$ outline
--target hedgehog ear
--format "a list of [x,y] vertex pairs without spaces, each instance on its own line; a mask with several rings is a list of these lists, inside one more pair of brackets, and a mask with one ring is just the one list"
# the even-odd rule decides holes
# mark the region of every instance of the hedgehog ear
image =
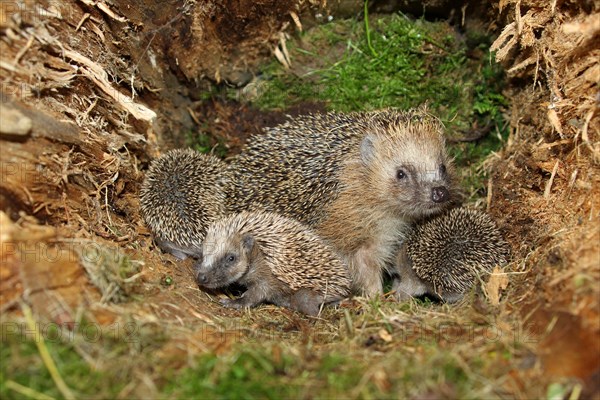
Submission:
[[242,243],[242,246],[246,251],[250,252],[254,246],[255,242],[255,238],[250,234],[246,234],[244,235],[243,235],[241,243]]
[[367,134],[362,140],[360,148],[360,152],[361,158],[364,164],[369,164],[373,160],[375,153],[375,138],[372,134]]

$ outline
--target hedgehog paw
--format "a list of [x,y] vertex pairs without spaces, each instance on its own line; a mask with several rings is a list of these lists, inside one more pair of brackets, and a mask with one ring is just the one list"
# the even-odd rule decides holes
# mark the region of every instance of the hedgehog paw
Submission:
[[240,299],[235,299],[225,298],[219,300],[220,304],[228,308],[241,309],[245,306],[242,300]]

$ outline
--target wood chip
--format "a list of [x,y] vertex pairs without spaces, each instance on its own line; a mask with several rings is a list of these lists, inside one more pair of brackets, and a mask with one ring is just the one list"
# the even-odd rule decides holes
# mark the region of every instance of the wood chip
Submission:
[[0,103],[0,114],[3,118],[0,118],[0,134],[23,136],[28,135],[32,128],[32,120],[16,109]]
[[392,341],[392,337],[388,331],[384,329],[380,329],[378,333],[379,337],[385,342],[388,343]]
[[555,109],[551,107],[548,111],[547,116],[554,129],[558,132],[562,139],[563,133],[562,126],[557,113]]
[[124,109],[130,113],[138,120],[144,120],[152,123],[156,118],[156,113],[142,104],[136,103],[129,97],[123,94],[109,83],[107,72],[98,64],[86,57],[78,53],[71,50],[64,50],[65,56],[81,65],[78,69],[84,75],[94,82],[99,88],[112,98]]
[[96,7],[103,12],[108,16],[113,19],[120,22],[128,22],[128,20],[122,16],[118,15],[113,11],[104,3],[100,1],[84,0],[79,0],[83,3],[90,7]]
[[490,275],[489,281],[487,282],[486,287],[487,296],[491,304],[495,306],[499,305],[501,294],[500,294],[502,290],[505,290],[509,282],[507,274],[504,273],[500,267],[496,266]]
[[546,185],[544,192],[544,198],[547,199],[550,195],[554,179],[558,170],[559,164],[559,160],[557,160],[553,168],[550,179],[549,180]]
[[296,26],[301,33],[303,30],[303,28],[299,17],[297,13],[293,11],[290,11],[290,15]]

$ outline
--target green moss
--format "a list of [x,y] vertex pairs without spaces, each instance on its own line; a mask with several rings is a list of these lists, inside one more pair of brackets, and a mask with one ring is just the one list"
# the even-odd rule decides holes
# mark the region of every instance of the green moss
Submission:
[[38,322],[40,333],[37,335],[26,329],[24,323],[16,321],[4,321],[1,326],[0,349],[0,399],[12,399],[25,398],[22,394],[6,385],[9,381],[55,398],[63,398],[41,358],[35,340],[43,340],[63,380],[77,398],[114,398],[139,374],[149,373],[154,367],[154,352],[164,344],[167,339],[164,328],[156,324],[140,324],[132,320],[103,327],[83,320],[75,324],[74,332],[65,325]]
[[[13,399],[24,398],[21,394],[9,389],[5,384],[9,380],[39,392],[55,398],[62,398],[48,371],[41,360],[35,343],[30,340],[22,340],[10,339],[2,342],[0,350],[0,399]],[[58,368],[60,374],[69,388],[79,397],[111,398],[116,396],[128,381],[120,377],[94,370],[87,362],[83,360],[71,345],[58,342],[46,342],[49,351]]]
[[269,359],[266,353],[254,351],[247,349],[241,349],[239,353],[230,354],[224,357],[218,357],[214,354],[208,354],[198,358],[194,367],[187,369],[183,372],[171,377],[165,388],[165,392],[179,398],[201,397],[206,398],[246,399],[263,398],[273,399],[292,396],[293,388],[277,379],[273,379],[273,374],[276,369],[273,361]]
[[197,132],[191,131],[186,134],[186,145],[191,148],[205,154],[213,154],[218,157],[224,158],[227,153],[227,148],[221,138],[216,138],[211,135],[205,133],[201,131]]
[[413,20],[403,15],[370,18],[370,45],[363,24],[354,20],[347,20],[319,26],[302,35],[301,39],[289,44],[294,68],[288,72],[274,62],[262,71],[267,82],[261,96],[256,101],[256,105],[264,109],[283,109],[302,101],[323,101],[330,110],[349,111],[376,109],[386,107],[411,108],[427,101],[446,123],[454,127],[466,128],[475,115],[496,114],[498,106],[505,103],[497,87],[491,87],[489,83],[498,83],[496,72],[500,69],[491,65],[481,66],[481,60],[475,60],[467,56],[471,46],[480,46],[485,37],[471,38],[469,44],[449,28],[447,24]]
[[185,398],[194,397],[238,399],[264,398],[269,399],[292,398],[328,398],[339,396],[355,386],[364,372],[362,367],[346,355],[334,353],[327,353],[323,355],[315,354],[313,360],[299,359],[286,350],[274,359],[272,351],[260,346],[245,346],[236,353],[223,357],[210,354],[198,358],[194,366],[176,377],[172,377],[165,387],[165,393],[170,397]]
[[[438,394],[450,389],[456,398],[489,398],[491,393],[487,378],[483,379],[476,372],[491,368],[500,376],[506,371],[493,365],[498,361],[494,358],[484,361],[474,353],[469,359],[457,354],[455,346],[464,347],[468,342],[460,340],[447,347],[441,346],[434,333],[426,334],[416,342],[414,338],[401,340],[399,332],[392,332],[392,346],[384,352],[365,344],[365,336],[353,343],[342,342],[325,346],[302,345],[282,348],[275,344],[245,343],[236,347],[226,354],[217,355],[210,353],[196,358],[192,366],[169,377],[163,391],[167,398],[187,398],[191,397],[245,399],[264,398],[268,399],[289,398],[379,398],[418,397],[427,393]],[[274,352],[270,346],[274,346],[279,350]],[[404,344],[409,346],[409,351],[405,350]]]
[[467,188],[471,198],[484,195],[486,177],[479,169],[483,160],[493,151],[498,150],[508,135],[508,128],[502,112],[508,103],[502,94],[504,79],[501,67],[493,62],[488,49],[490,37],[480,32],[459,35],[445,23],[411,19],[401,14],[369,17],[369,30],[365,32],[365,23],[355,20],[343,20],[313,28],[288,44],[292,60],[292,70],[286,70],[274,61],[262,71],[262,87],[260,96],[252,101],[261,109],[285,109],[302,102],[323,102],[329,110],[349,112],[393,107],[407,109],[427,102],[435,114],[439,116],[446,126],[450,137],[458,139],[475,136],[483,129],[490,132],[484,138],[473,142],[450,144],[450,151],[458,166],[466,169],[462,174],[462,184]]

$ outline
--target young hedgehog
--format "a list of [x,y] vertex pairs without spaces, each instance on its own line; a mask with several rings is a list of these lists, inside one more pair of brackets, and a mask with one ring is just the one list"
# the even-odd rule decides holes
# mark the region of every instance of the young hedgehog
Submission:
[[270,302],[280,306],[291,308],[309,315],[317,315],[321,305],[339,301],[348,296],[350,291],[350,280],[346,266],[322,240],[306,226],[292,219],[271,212],[242,212],[217,221],[209,226],[202,249],[202,261],[195,265],[196,280],[199,285],[211,289],[225,287],[235,283],[245,286],[248,290],[239,298],[221,300],[223,305],[234,308],[252,307],[263,302]]
[[428,294],[436,296],[449,303],[459,301],[473,285],[478,275],[489,272],[497,265],[505,265],[509,256],[509,248],[495,224],[486,213],[464,208],[456,208],[417,227],[406,241],[397,258],[397,272],[400,276],[400,280],[395,282],[393,287],[399,300],[406,300],[413,296]]
[[367,295],[382,293],[382,270],[393,261],[397,241],[413,222],[443,212],[450,204],[452,188],[452,167],[446,152],[442,124],[422,107],[408,112],[389,110],[365,113],[310,115],[299,117],[267,131],[264,135],[253,137],[245,150],[231,162],[230,172],[235,178],[230,188],[228,208],[235,211],[263,209],[283,214],[306,223],[331,244],[349,266],[354,291]]
[[208,224],[225,214],[225,186],[229,180],[226,176],[226,166],[221,160],[213,156],[200,153],[191,149],[176,149],[168,152],[152,162],[140,191],[140,204],[142,216],[154,235],[157,243],[164,251],[169,252],[181,259],[199,252]]

